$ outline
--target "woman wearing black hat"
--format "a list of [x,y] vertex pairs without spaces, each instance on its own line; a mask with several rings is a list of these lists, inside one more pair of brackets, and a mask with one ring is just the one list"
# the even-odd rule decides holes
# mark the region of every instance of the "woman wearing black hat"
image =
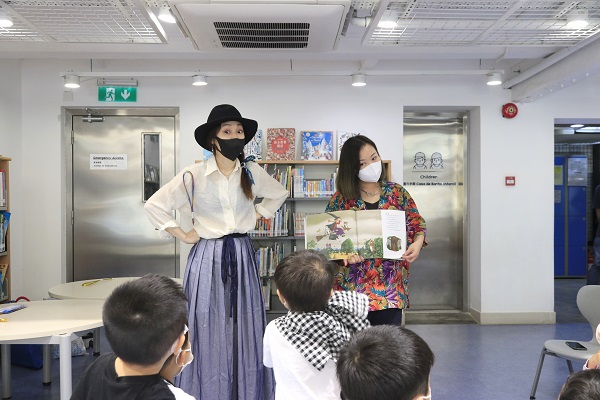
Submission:
[[[187,167],[148,200],[144,207],[151,222],[163,235],[175,237],[186,243],[194,244],[189,254],[184,277],[184,289],[189,301],[189,317],[192,351],[197,360],[179,376],[176,383],[185,391],[198,399],[247,400],[271,399],[274,395],[272,374],[262,364],[262,339],[266,322],[261,283],[252,242],[246,233],[255,227],[256,219],[262,216],[271,218],[287,197],[287,190],[256,163],[244,160],[243,148],[256,133],[258,122],[243,117],[235,107],[225,104],[214,107],[205,123],[195,130],[196,141],[204,148],[214,153],[209,159]],[[173,210],[191,211],[193,227],[188,233],[182,230],[172,215]],[[256,197],[264,199],[259,203],[253,203]]]

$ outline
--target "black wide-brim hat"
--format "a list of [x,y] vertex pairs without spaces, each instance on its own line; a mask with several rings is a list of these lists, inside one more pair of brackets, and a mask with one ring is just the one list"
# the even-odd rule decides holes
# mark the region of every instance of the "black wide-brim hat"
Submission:
[[229,121],[235,121],[240,122],[243,126],[245,137],[245,143],[247,143],[255,136],[258,126],[257,121],[251,119],[243,118],[238,110],[234,106],[227,104],[222,104],[214,107],[209,115],[206,123],[199,126],[195,129],[195,138],[198,144],[205,149],[212,151],[212,147],[210,143],[208,143],[208,134],[214,127],[219,126],[221,123]]

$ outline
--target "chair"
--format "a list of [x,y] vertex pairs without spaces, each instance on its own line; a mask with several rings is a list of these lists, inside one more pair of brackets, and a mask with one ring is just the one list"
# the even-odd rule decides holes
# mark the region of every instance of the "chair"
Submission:
[[579,342],[588,349],[586,350],[573,350],[565,344],[568,339],[558,340],[549,340],[545,341],[540,357],[530,397],[530,399],[535,399],[535,395],[545,355],[549,355],[565,359],[570,373],[574,373],[571,360],[584,361],[600,350],[600,344],[596,338],[595,333],[597,328],[600,323],[600,285],[588,285],[583,287],[578,291],[577,298],[577,305],[579,310],[589,323],[592,329],[592,339],[587,342]]

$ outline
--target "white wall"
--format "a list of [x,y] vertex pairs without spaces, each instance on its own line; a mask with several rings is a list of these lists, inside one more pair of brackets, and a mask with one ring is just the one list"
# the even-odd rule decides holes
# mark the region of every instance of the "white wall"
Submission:
[[[440,106],[474,109],[472,121],[481,122],[469,134],[470,154],[468,225],[470,307],[483,323],[553,323],[553,119],[569,117],[598,117],[593,88],[600,83],[597,77],[532,103],[520,105],[520,114],[513,120],[501,118],[501,106],[511,98],[509,92],[497,87],[486,87],[483,77],[368,77],[368,86],[361,88],[350,87],[350,77],[210,78],[207,87],[191,87],[189,78],[139,78],[137,106],[180,107],[181,167],[201,157],[201,150],[192,137],[194,128],[205,121],[210,110],[215,104],[232,103],[245,115],[258,120],[261,127],[293,127],[299,130],[362,129],[378,144],[383,158],[392,160],[394,181],[402,182],[402,108]],[[11,104],[0,102],[0,116],[5,115],[12,129],[23,141],[11,146],[17,170],[22,169],[20,192],[22,207],[14,210],[13,253],[18,249],[13,270],[13,292],[37,299],[47,296],[48,287],[65,281],[65,157],[65,148],[60,115],[62,107],[89,106],[96,109],[107,105],[97,102],[96,79],[84,81],[71,102],[63,102],[61,71],[87,71],[89,60],[26,60],[19,63],[1,62],[3,77],[15,97],[22,96],[22,114]],[[516,176],[516,187],[504,187],[506,175]],[[187,247],[182,247],[182,269],[188,252]],[[2,130],[2,144],[7,132]],[[137,66],[131,60],[132,71]]]

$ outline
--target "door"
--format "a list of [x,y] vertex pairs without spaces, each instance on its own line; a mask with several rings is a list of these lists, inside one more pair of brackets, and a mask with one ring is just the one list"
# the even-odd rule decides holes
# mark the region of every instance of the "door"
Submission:
[[[179,276],[179,263],[178,244],[175,239],[158,239],[157,233],[146,217],[143,207],[146,200],[162,185],[175,175],[176,116],[146,115],[121,115],[123,110],[104,110],[94,113],[94,119],[78,114],[71,115],[72,132],[71,199],[72,280],[108,277],[140,276],[149,273],[159,273],[174,277]],[[143,114],[143,110],[136,110],[134,114]]]
[[403,171],[404,185],[414,199],[421,214],[426,221],[428,246],[422,250],[417,260],[410,267],[410,290],[411,310],[457,310],[466,311],[467,303],[466,299],[464,245],[466,211],[465,202],[465,140],[464,133],[468,125],[466,113],[450,112],[430,112],[424,113],[404,112],[404,166]]

